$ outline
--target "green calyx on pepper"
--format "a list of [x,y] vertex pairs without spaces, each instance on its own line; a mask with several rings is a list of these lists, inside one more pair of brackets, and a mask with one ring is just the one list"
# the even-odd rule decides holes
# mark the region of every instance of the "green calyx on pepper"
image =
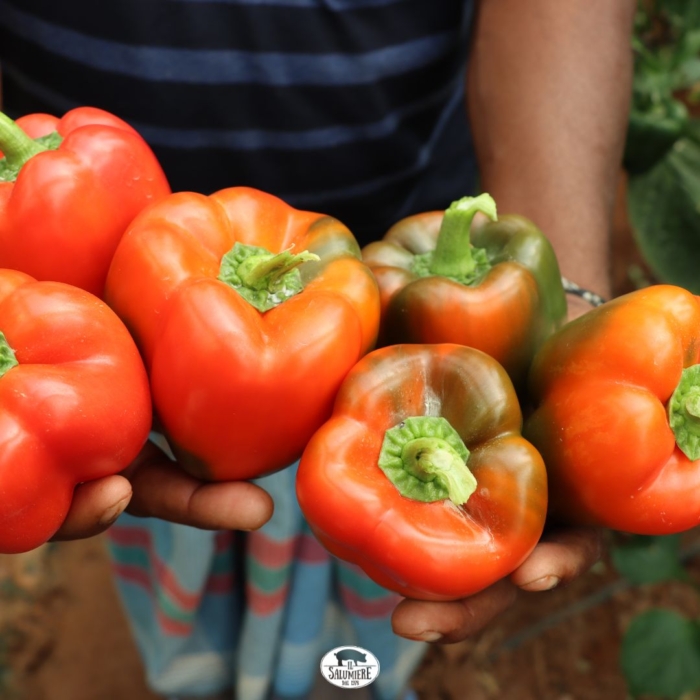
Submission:
[[272,309],[303,290],[303,283],[298,268],[302,263],[320,260],[317,255],[304,251],[294,254],[287,250],[274,254],[262,247],[241,244],[237,242],[234,246],[222,259],[218,279],[232,287],[247,301],[262,313]]
[[471,284],[484,276],[492,266],[484,249],[472,246],[470,239],[471,224],[477,212],[482,212],[492,221],[497,221],[497,213],[495,201],[489,194],[485,193],[475,197],[464,197],[452,203],[445,212],[442,222],[435,249],[427,253],[418,255],[414,258],[412,270],[419,278],[435,275],[449,278],[457,282],[467,285]]
[[37,139],[32,139],[8,116],[0,111],[0,151],[4,152],[4,157],[0,159],[0,182],[14,182],[23,166],[35,155],[48,150],[56,150],[62,141],[62,137],[56,132],[51,133]]
[[477,481],[466,465],[469,452],[458,433],[445,418],[429,416],[408,417],[390,430],[386,431],[378,461],[378,465],[403,496],[424,502],[431,502],[448,499],[457,505],[464,505],[476,489]]
[[693,365],[683,370],[680,381],[668,403],[669,423],[676,439],[676,443],[680,450],[691,460],[700,460],[700,365]]
[[10,346],[4,334],[0,330],[0,377],[4,376],[9,370],[19,364],[17,360],[14,352]]

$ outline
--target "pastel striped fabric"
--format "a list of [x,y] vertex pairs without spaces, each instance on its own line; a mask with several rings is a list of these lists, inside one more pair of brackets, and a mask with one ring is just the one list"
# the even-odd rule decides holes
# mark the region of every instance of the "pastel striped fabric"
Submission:
[[256,482],[271,494],[275,502],[275,516],[259,531],[250,533],[208,532],[156,520],[146,520],[124,515],[107,533],[119,590],[153,689],[165,695],[210,694],[231,687],[237,700],[255,700],[305,698],[318,680],[320,660],[325,653],[338,646],[353,645],[369,649],[380,661],[381,673],[370,689],[378,700],[401,698],[426,646],[399,638],[391,632],[390,615],[400,598],[370,581],[358,568],[329,556],[310,532],[293,494],[296,465]]
[[77,105],[90,104],[112,111],[131,123],[152,145],[175,189],[207,193],[236,184],[261,188],[299,207],[332,215],[344,222],[363,244],[382,235],[391,224],[410,213],[441,208],[475,189],[475,163],[464,106],[463,81],[473,0],[120,0],[114,3],[85,0],[0,0],[0,51],[5,107],[11,116],[37,111],[60,114]]

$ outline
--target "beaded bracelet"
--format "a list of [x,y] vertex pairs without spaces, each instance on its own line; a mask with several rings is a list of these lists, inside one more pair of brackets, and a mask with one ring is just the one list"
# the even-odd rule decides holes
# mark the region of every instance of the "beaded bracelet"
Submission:
[[567,294],[571,294],[582,298],[591,305],[595,307],[599,306],[605,303],[605,299],[596,293],[583,288],[571,281],[563,277],[561,277],[564,290]]

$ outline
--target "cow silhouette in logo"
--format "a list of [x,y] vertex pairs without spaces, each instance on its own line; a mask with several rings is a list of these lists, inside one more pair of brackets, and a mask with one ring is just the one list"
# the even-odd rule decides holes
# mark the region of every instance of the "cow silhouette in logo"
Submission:
[[338,666],[342,666],[344,661],[353,661],[356,663],[367,663],[366,654],[360,652],[354,649],[347,648],[335,653],[336,658],[338,662]]

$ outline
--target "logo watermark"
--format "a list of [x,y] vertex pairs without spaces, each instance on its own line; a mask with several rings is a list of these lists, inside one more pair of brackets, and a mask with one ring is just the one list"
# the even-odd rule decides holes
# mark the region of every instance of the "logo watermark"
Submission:
[[323,677],[330,683],[336,687],[354,689],[360,688],[370,685],[379,676],[380,668],[378,659],[369,651],[363,648],[354,646],[344,646],[333,649],[325,654],[321,661],[320,667]]

